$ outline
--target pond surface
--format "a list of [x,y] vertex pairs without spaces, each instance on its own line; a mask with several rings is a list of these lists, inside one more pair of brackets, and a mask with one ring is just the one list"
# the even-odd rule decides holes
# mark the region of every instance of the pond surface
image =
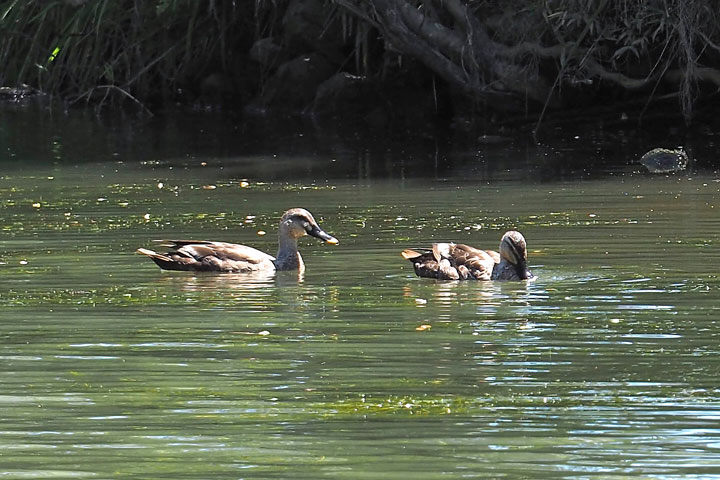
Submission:
[[[2,478],[134,478],[203,479],[720,478],[720,310],[719,297],[720,176],[702,164],[712,149],[711,137],[695,143],[698,160],[684,174],[651,176],[632,162],[652,146],[631,135],[589,142],[563,131],[553,147],[520,141],[473,147],[417,139],[401,144],[359,137],[347,143],[299,132],[272,138],[223,125],[224,132],[187,118],[185,126],[155,120],[131,130],[55,114],[39,119],[23,111],[1,112],[0,239],[0,469]],[[163,271],[133,251],[159,238],[213,239],[244,243],[275,253],[277,219],[286,208],[306,206],[341,244],[332,247],[309,237],[300,241],[307,272],[266,277]],[[495,249],[503,232],[515,227],[527,237],[534,283],[446,282],[417,278],[398,252],[448,240]],[[192,130],[216,132],[205,141],[191,135]]]

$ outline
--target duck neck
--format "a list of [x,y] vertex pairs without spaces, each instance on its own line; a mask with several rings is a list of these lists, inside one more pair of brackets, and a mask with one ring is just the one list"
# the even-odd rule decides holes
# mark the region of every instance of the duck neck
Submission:
[[516,270],[515,266],[511,264],[506,260],[503,257],[500,262],[495,264],[491,276],[491,280],[515,280],[519,279]]
[[494,280],[524,280],[533,278],[532,273],[528,270],[526,262],[521,262],[517,264],[513,264],[502,258],[499,263],[494,266],[491,278]]
[[275,262],[276,270],[304,270],[304,265],[297,248],[297,239],[285,234],[284,235],[282,229],[279,235],[279,246]]

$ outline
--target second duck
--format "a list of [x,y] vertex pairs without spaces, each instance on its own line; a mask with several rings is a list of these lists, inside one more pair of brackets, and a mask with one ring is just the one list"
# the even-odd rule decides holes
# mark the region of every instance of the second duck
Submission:
[[529,280],[534,278],[527,265],[527,251],[526,240],[520,232],[514,231],[508,231],[503,236],[500,243],[499,253],[491,250],[482,250],[464,244],[444,243],[436,243],[432,245],[432,250],[427,252],[419,252],[407,249],[401,253],[404,258],[412,262],[415,272],[418,276],[448,280]]

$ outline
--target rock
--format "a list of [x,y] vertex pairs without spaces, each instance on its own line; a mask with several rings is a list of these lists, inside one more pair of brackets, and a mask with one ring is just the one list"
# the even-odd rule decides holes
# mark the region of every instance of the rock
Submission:
[[200,84],[201,98],[204,103],[216,105],[220,105],[229,100],[235,95],[235,87],[230,77],[224,74],[216,72],[205,77]]
[[477,139],[479,144],[486,145],[493,145],[506,143],[510,143],[514,140],[511,137],[498,135],[493,135],[486,134],[480,135]]
[[8,100],[17,101],[27,97],[39,94],[41,93],[28,86],[23,84],[17,87],[0,87],[0,100]]
[[376,89],[372,87],[366,77],[354,75],[340,71],[319,85],[313,104],[312,110],[313,114],[323,116],[352,115],[367,113],[378,101]]
[[345,40],[341,27],[341,22],[336,21],[328,23],[328,6],[326,0],[290,0],[282,20],[282,30],[283,44],[296,49],[305,47],[303,51],[311,51],[320,53],[337,64],[341,64],[346,59],[340,49]]
[[264,68],[268,70],[274,70],[283,63],[289,61],[292,57],[286,49],[279,45],[273,37],[267,37],[256,41],[251,48],[249,52],[249,58],[258,63]]
[[688,156],[682,148],[673,150],[662,148],[656,148],[646,153],[641,157],[640,162],[652,173],[664,173],[680,171],[684,170],[687,166],[688,162]]
[[367,114],[363,116],[363,121],[369,126],[375,128],[386,128],[391,121],[390,116],[386,110],[382,108],[376,106],[370,110]]
[[259,97],[254,100],[249,108],[255,110],[273,109],[296,112],[301,112],[313,103],[318,86],[334,74],[336,68],[320,54],[314,53],[307,55],[302,55],[282,64],[268,81]]
[[321,37],[327,16],[327,11],[322,0],[290,0],[286,9],[282,20],[283,30],[285,35],[296,40],[301,39],[311,43],[316,39]]

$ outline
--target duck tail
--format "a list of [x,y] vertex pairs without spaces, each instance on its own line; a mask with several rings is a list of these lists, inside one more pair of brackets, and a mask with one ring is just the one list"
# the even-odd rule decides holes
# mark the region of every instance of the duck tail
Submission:
[[408,260],[412,260],[422,255],[422,254],[418,252],[411,249],[406,249],[401,252],[402,257]]
[[191,266],[186,265],[186,262],[180,262],[166,255],[158,253],[148,249],[142,248],[138,248],[135,253],[147,256],[153,260],[159,267],[165,270],[192,270]]

